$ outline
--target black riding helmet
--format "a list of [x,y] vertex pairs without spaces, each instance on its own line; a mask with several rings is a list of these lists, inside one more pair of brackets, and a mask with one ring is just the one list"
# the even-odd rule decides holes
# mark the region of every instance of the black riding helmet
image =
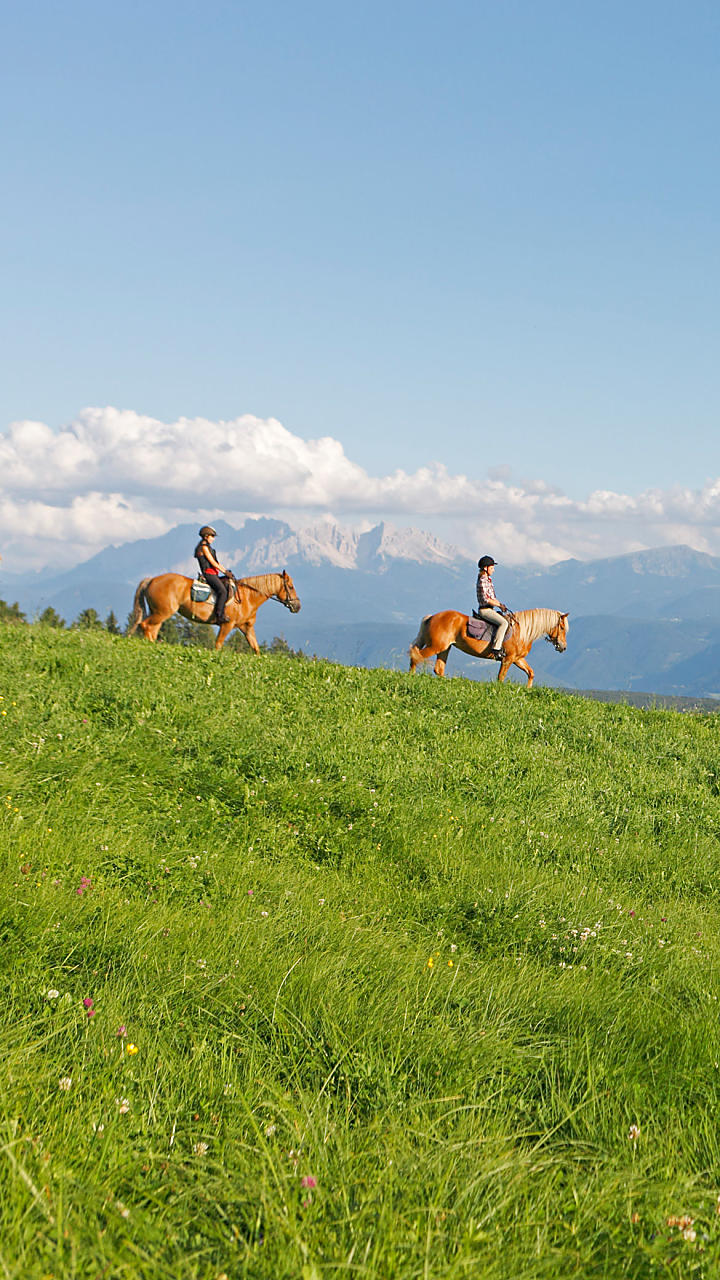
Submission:
[[213,537],[217,536],[216,531],[212,526],[207,525],[200,528],[199,532],[199,536],[202,538]]
[[478,562],[478,567],[480,570],[485,569],[496,564],[495,560],[490,556],[486,555],[481,558]]

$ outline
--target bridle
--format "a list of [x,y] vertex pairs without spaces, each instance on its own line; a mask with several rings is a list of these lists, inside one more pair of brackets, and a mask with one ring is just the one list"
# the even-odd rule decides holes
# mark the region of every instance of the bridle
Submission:
[[294,601],[290,594],[287,575],[285,572],[281,575],[285,591],[284,599],[278,592],[268,597],[262,590],[246,580],[234,578],[236,590],[240,586],[250,590],[254,590],[258,594],[263,594],[266,599],[275,599],[285,607],[291,609]]
[[288,579],[286,573],[283,573],[282,577],[285,590],[285,595],[284,600],[279,594],[274,597],[285,607],[291,610],[294,601],[290,596],[290,591],[288,583]]
[[551,643],[557,652],[564,652],[564,650],[561,646],[560,641],[559,634],[561,619],[558,617],[558,621],[554,629],[555,633],[550,632],[546,634],[545,639],[550,643]]

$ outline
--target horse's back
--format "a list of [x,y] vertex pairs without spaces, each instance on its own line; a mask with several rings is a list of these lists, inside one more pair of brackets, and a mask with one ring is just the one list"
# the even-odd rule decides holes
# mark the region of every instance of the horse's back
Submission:
[[444,610],[423,617],[415,644],[420,647],[440,641],[444,648],[446,643],[452,643],[456,634],[460,631],[464,632],[467,622],[467,616],[454,610]]

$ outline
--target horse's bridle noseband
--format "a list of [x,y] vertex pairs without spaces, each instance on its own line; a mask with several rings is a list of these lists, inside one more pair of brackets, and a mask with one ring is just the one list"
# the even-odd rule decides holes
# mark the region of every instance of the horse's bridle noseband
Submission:
[[[548,642],[552,644],[556,651],[561,653],[565,651],[561,646],[559,638],[559,634],[553,635],[549,633],[544,637]],[[556,629],[557,634],[559,631],[560,623],[558,622]]]
[[288,581],[285,575],[283,575],[283,582],[285,589],[285,597],[283,598],[279,595],[276,597],[283,606],[291,610],[292,604],[296,602],[290,597]]

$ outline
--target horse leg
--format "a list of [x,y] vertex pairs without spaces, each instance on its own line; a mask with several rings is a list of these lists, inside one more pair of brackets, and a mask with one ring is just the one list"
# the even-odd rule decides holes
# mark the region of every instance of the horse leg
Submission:
[[433,645],[429,645],[423,648],[419,648],[416,646],[412,646],[410,652],[410,665],[409,669],[411,673],[414,672],[418,664],[425,661],[433,656],[438,652]]
[[257,640],[252,622],[249,622],[239,628],[245,636],[251,649],[255,654],[259,655],[261,651]]
[[155,642],[162,624],[166,619],[170,615],[153,612],[143,621],[139,624],[144,636],[150,641]]
[[532,687],[534,678],[534,671],[524,659],[519,657],[514,659],[514,662],[516,666],[527,674],[528,678],[527,688],[530,689]]
[[222,624],[219,628],[214,646],[216,651],[222,648],[228,635],[235,625],[231,620]]
[[434,666],[434,673],[440,677],[444,677],[446,664],[449,653],[450,645],[446,649],[438,653],[436,659]]
[[510,667],[514,661],[519,663],[519,660],[518,660],[506,655],[501,660],[498,673],[498,681],[503,684],[505,680]]

